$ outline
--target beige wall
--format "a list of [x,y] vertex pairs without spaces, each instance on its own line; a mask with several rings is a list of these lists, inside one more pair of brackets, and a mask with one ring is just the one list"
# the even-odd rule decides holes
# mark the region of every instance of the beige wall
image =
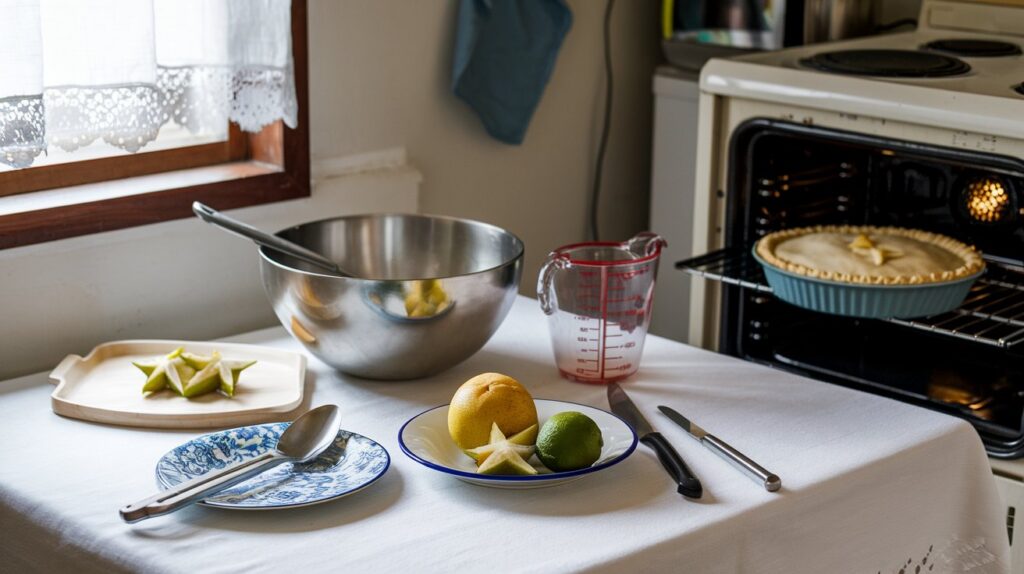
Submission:
[[[583,239],[603,101],[602,34],[604,0],[569,0],[575,20],[562,48],[552,77],[522,146],[510,146],[489,138],[474,113],[450,92],[451,64],[457,4],[455,0],[311,0],[310,5],[310,83],[312,116],[319,122],[311,127],[314,157],[329,157],[405,145],[412,163],[424,173],[420,205],[424,212],[474,218],[504,227],[520,235],[528,246],[522,292],[533,292],[539,266],[550,248]],[[658,0],[620,0],[615,7],[612,32],[616,87],[612,133],[606,163],[601,222],[603,239],[623,239],[646,227],[650,163],[651,79],[657,52]]]

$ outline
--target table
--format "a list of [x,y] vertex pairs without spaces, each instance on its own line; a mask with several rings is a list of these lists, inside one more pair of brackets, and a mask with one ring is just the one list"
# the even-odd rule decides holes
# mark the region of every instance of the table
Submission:
[[[497,371],[516,377],[537,397],[574,401],[606,409],[605,388],[563,381],[553,366],[544,318],[535,300],[520,297],[496,336],[473,358],[441,375],[413,382],[377,382],[346,377],[311,358],[307,387],[309,406],[336,402],[343,411],[343,427],[375,439],[387,448],[394,460],[388,473],[368,490],[316,507],[268,512],[239,512],[196,507],[134,525],[121,523],[116,509],[154,491],[153,465],[162,454],[197,433],[108,426],[59,417],[50,411],[45,372],[0,383],[0,416],[6,435],[0,456],[0,571],[151,572],[567,572],[678,571],[710,573],[897,572],[1008,572],[1008,548],[1001,507],[981,442],[967,422],[883,398],[815,381],[655,337],[648,337],[640,372],[624,383],[624,388],[703,480],[706,495],[698,502],[682,498],[652,452],[641,445],[625,462],[572,483],[547,489],[508,491],[471,485],[420,466],[398,449],[397,432],[404,420],[448,400],[462,382],[481,371]],[[783,477],[783,490],[770,494],[676,428],[654,408],[660,403],[672,406]],[[282,328],[273,328],[230,338],[234,341],[299,349]]]

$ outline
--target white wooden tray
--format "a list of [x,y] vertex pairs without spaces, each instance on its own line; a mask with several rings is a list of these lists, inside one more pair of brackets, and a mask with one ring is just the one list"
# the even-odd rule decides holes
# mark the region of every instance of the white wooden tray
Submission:
[[[306,358],[300,353],[244,344],[163,340],[127,340],[104,343],[96,347],[84,358],[77,355],[67,355],[50,374],[50,381],[57,385],[51,396],[51,406],[55,413],[72,418],[119,425],[158,428],[201,428],[226,427],[288,419],[284,414],[299,407],[303,398]],[[234,397],[229,398],[215,392],[192,399],[186,399],[166,390],[144,397],[141,390],[146,377],[132,362],[167,354],[178,347],[185,347],[186,351],[207,355],[218,349],[226,359],[256,359],[258,363],[242,372]]]

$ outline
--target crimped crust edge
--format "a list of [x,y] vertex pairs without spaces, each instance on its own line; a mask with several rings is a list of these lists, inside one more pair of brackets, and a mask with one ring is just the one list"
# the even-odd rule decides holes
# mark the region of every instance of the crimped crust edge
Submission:
[[[878,285],[908,285],[951,282],[976,274],[985,268],[985,264],[979,252],[973,247],[950,237],[922,230],[887,226],[819,225],[819,226],[796,228],[778,231],[764,236],[757,243],[755,247],[756,252],[764,262],[776,268],[801,275],[822,280],[844,283]],[[903,236],[941,247],[961,258],[965,263],[957,269],[909,276],[888,277],[879,275],[860,275],[818,270],[785,260],[775,255],[775,246],[788,239],[813,233],[880,234]]]

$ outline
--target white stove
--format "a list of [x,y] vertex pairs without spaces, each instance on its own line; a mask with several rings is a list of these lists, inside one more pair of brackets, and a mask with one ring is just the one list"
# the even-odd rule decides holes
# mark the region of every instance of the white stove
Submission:
[[[840,324],[825,316],[819,324],[820,335],[802,339],[777,323],[816,320],[781,307],[753,280],[745,279],[742,258],[758,235],[789,226],[839,222],[918,225],[966,238],[990,256],[990,268],[1004,262],[1017,283],[1003,283],[1008,297],[1022,297],[1024,253],[1024,0],[953,1],[924,0],[916,30],[707,62],[701,73],[697,157],[692,224],[694,258],[683,264],[691,273],[716,280],[691,283],[689,343],[956,414],[962,397],[979,390],[1015,409],[996,430],[996,416],[961,414],[975,425],[994,457],[1011,458],[1024,454],[1024,422],[1018,423],[1024,389],[1024,340],[984,338],[1002,326],[1020,329],[1024,316],[1016,302],[1008,314],[990,313],[991,327],[970,309],[958,309],[974,332],[944,320],[894,321],[895,325]],[[830,352],[829,339],[841,340],[834,329],[871,333],[922,352],[884,365],[885,345],[871,353],[838,351],[831,364],[814,364],[816,352]],[[998,225],[987,228],[963,209],[969,181],[1002,181],[1014,201],[1005,205]],[[1011,524],[1018,507],[1024,507],[1024,459],[992,460]],[[931,342],[967,357],[938,376],[942,357],[927,355]],[[1024,572],[1024,543],[1014,547],[1015,572]],[[869,335],[844,335],[846,343],[871,347]],[[798,193],[778,183],[787,178],[806,187]],[[798,343],[820,346],[801,355]],[[904,383],[892,373],[908,367]]]
[[[922,50],[929,43],[942,40],[981,40],[1024,47],[1024,5],[1013,6],[968,2],[926,1],[922,7],[918,29],[912,32],[875,36],[833,43],[813,45],[728,60],[712,60],[702,69],[701,91],[722,96],[741,97],[916,123],[941,125],[956,130],[1018,138],[1024,135],[1024,95],[1016,90],[1024,83],[1024,59],[1019,55],[982,57],[958,56],[949,52]],[[923,55],[940,55],[955,58],[966,65],[966,71],[943,77],[886,77],[823,72],[808,65],[806,61],[824,53],[845,50],[908,50]]]
[[[758,118],[770,118],[899,140],[1024,158],[1024,92],[1024,55],[976,57],[924,49],[929,43],[946,40],[978,40],[1024,48],[1024,0],[923,0],[917,30],[800,47],[729,59],[710,59],[700,76],[700,103],[694,207],[694,254],[722,248],[728,200],[725,193],[731,167],[727,159],[731,136],[742,123]],[[808,61],[825,53],[894,50],[952,58],[966,65],[962,71],[943,77],[900,77],[828,72],[811,66]],[[691,291],[691,310],[698,310],[690,326],[688,341],[714,349],[717,343],[717,309],[702,285],[694,285]],[[706,320],[698,320],[702,309]]]

